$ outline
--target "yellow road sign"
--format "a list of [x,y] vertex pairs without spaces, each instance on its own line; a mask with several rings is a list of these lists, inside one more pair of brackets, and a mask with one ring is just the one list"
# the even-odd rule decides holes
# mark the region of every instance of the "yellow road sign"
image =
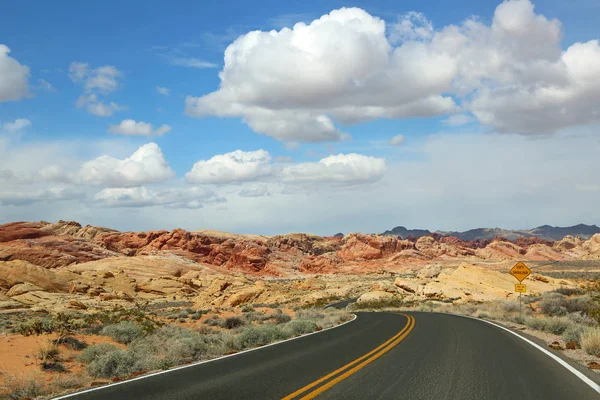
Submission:
[[528,277],[531,273],[531,271],[523,262],[519,261],[510,271],[509,273],[515,277],[520,282],[521,282]]
[[524,284],[515,284],[515,292],[519,292],[524,293],[526,292],[526,285]]

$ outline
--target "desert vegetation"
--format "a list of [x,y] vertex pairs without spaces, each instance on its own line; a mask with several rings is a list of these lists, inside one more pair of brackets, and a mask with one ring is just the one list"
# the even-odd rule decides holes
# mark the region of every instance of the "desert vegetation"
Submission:
[[34,316],[28,319],[17,317],[17,321],[11,325],[12,334],[23,337],[35,338],[39,343],[33,356],[38,369],[34,374],[19,374],[4,372],[2,390],[5,397],[10,399],[33,398],[50,393],[62,393],[84,387],[93,381],[97,383],[119,380],[149,372],[156,371],[254,348],[331,327],[351,319],[349,312],[333,309],[308,309],[298,308],[294,310],[248,304],[241,308],[194,309],[186,304],[181,307],[123,309],[118,307],[97,313],[74,312]]

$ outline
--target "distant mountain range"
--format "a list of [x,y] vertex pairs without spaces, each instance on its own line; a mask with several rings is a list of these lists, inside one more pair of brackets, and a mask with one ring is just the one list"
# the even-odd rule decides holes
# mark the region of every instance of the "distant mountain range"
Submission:
[[399,236],[404,239],[410,236],[415,237],[427,236],[433,233],[445,236],[454,236],[466,241],[492,239],[499,236],[504,237],[510,240],[514,240],[520,237],[536,237],[542,239],[557,241],[568,235],[579,237],[583,239],[588,239],[595,234],[600,232],[600,226],[580,224],[569,227],[556,227],[548,225],[541,226],[528,230],[508,230],[497,228],[478,228],[462,232],[446,231],[438,231],[432,232],[428,230],[418,229],[408,229],[402,226],[398,226],[390,230],[383,232],[383,235],[388,235]]

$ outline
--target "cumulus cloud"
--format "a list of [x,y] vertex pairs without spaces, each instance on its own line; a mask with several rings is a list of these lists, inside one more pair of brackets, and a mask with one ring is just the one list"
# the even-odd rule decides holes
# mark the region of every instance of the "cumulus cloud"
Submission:
[[193,209],[202,208],[208,204],[222,203],[227,202],[225,198],[218,196],[215,192],[203,188],[195,187],[180,189],[170,189],[154,191],[142,186],[143,187],[123,188],[106,188],[96,194],[94,198],[97,204],[104,207],[138,207],[163,206],[170,208],[184,208]]
[[445,125],[454,126],[459,126],[471,123],[472,122],[476,121],[476,120],[473,116],[466,114],[455,114],[450,116],[446,119],[442,121]]
[[173,129],[168,125],[164,124],[159,128],[153,130],[152,124],[141,121],[137,122],[131,119],[124,120],[118,125],[113,125],[109,126],[108,132],[116,134],[120,134],[132,136],[160,136],[171,131]]
[[9,122],[5,123],[0,126],[0,131],[4,131],[10,133],[16,133],[32,125],[30,121],[27,119],[17,119],[13,122]]
[[326,183],[357,184],[373,182],[379,180],[386,172],[386,164],[384,159],[352,153],[346,154],[331,155],[322,159],[317,162],[308,162],[284,167],[282,175],[282,181],[286,183]]
[[188,182],[195,183],[225,183],[249,181],[272,175],[274,170],[273,166],[270,164],[271,158],[270,154],[264,150],[248,151],[236,150],[236,151],[214,156],[208,160],[201,160],[195,163],[190,171],[186,173],[185,178]]
[[233,152],[214,156],[210,159],[198,161],[185,176],[187,181],[193,183],[208,183],[221,184],[257,181],[268,181],[281,182],[287,184],[317,184],[326,182],[351,185],[376,181],[382,177],[386,170],[385,160],[353,153],[333,155],[323,158],[317,162],[309,162],[292,164],[288,163],[274,163],[268,151],[262,150],[246,152],[239,150]]
[[[200,97],[188,96],[185,103],[187,115],[200,118],[207,116],[240,117],[256,132],[287,142],[312,142],[341,140],[344,136],[337,124],[351,124],[382,118],[428,117],[469,111],[482,123],[503,132],[526,133],[552,132],[568,126],[598,123],[600,115],[600,47],[597,40],[574,44],[564,51],[560,47],[561,23],[535,13],[533,4],[528,0],[507,0],[498,6],[489,25],[474,16],[457,25],[449,25],[437,31],[422,13],[409,12],[387,27],[384,21],[358,8],[342,8],[331,12],[308,24],[301,22],[279,31],[253,31],[239,37],[225,50],[223,70],[219,74],[221,84],[217,91]],[[448,120],[452,124],[466,118],[457,116]]]
[[84,163],[79,172],[79,178],[82,183],[101,185],[118,188],[140,186],[145,184],[162,182],[175,176],[164,156],[159,146],[154,143],[149,143],[142,146],[129,157],[123,159],[119,159],[105,155]]
[[0,102],[18,100],[28,96],[28,91],[30,71],[28,67],[20,64],[17,60],[9,56],[11,49],[4,44],[0,44]]
[[392,146],[399,146],[403,144],[405,140],[404,136],[401,134],[399,134],[394,136],[390,139],[389,144]]
[[165,96],[169,96],[170,94],[170,89],[163,87],[158,86],[156,87],[157,93],[158,93]]
[[251,186],[243,188],[239,193],[240,198],[241,197],[258,197],[269,196],[270,194],[268,187],[265,185],[258,185],[254,186]]
[[127,108],[114,102],[106,102],[99,98],[99,94],[105,96],[113,92],[118,88],[119,80],[124,75],[116,67],[108,65],[95,68],[90,68],[89,64],[80,62],[73,62],[69,68],[69,77],[74,83],[82,85],[84,92],[77,100],[76,105],[79,108],[84,108],[90,113],[97,116],[106,117],[113,115],[116,112]]

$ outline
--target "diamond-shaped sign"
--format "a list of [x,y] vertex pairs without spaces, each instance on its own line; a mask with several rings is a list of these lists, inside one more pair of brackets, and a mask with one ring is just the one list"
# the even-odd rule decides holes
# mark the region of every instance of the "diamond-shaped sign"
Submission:
[[515,277],[520,282],[521,282],[528,277],[531,273],[531,271],[523,262],[519,261],[510,271],[509,273]]

